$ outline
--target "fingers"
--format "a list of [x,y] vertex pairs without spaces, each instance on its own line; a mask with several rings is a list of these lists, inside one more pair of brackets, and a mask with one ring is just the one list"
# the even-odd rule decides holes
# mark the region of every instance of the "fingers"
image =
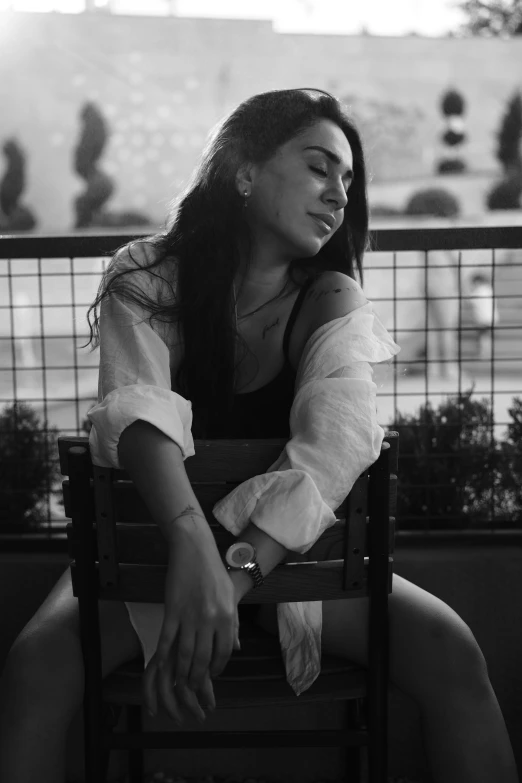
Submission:
[[201,642],[194,631],[185,627],[177,637],[167,654],[165,656],[161,638],[154,659],[154,667],[149,663],[144,683],[146,703],[151,703],[156,707],[162,707],[171,718],[180,724],[183,722],[185,709],[202,723],[206,716],[199,703],[195,693],[188,683],[189,673],[194,660],[196,669],[204,667],[199,679],[201,683],[208,668],[211,651],[210,634],[201,636]]
[[[205,709],[214,710],[216,705],[211,681],[208,672],[198,695],[191,691],[188,686],[172,683],[172,692],[171,697],[158,699],[158,666],[156,653],[146,668],[143,679],[143,700],[147,709],[156,716],[158,712],[158,701],[172,719],[181,725],[184,719],[183,712],[184,706],[201,722],[205,721],[206,716],[198,701],[198,696]],[[172,707],[173,701],[176,706]]]
[[196,694],[199,700],[201,707],[205,710],[212,711],[216,709],[216,704],[213,686],[208,669],[203,679],[202,685],[201,685]]
[[149,663],[144,679],[145,702],[151,704],[153,713],[157,714],[159,708],[163,708],[172,719],[181,724],[183,719],[179,696],[180,690],[176,693],[174,689],[177,658],[177,651],[179,623],[171,619],[168,623],[165,617],[161,631],[156,652]]
[[226,666],[230,658],[233,649],[238,641],[238,631],[239,625],[236,611],[236,623],[230,627],[228,631],[222,631],[214,635],[214,647],[212,659],[210,665],[210,676],[214,678],[220,675]]
[[[192,665],[188,677],[188,685],[192,690],[196,691],[202,686],[205,675],[208,670],[212,654],[212,647],[213,633],[208,630],[202,630],[197,634]],[[177,673],[177,677],[181,677],[181,671],[179,667]]]
[[143,679],[143,697],[146,707],[156,715],[161,707],[175,721],[181,725],[184,719],[185,709],[202,722],[206,717],[201,706],[212,710],[216,705],[211,677],[219,676],[225,668],[231,656],[233,649],[240,649],[238,633],[239,629],[239,620],[236,606],[235,622],[225,630],[196,632],[195,628],[173,624],[162,628],[156,652],[148,663]]
[[[185,625],[182,628],[177,638],[177,650],[175,671],[176,675],[176,682],[183,686],[187,685],[189,674],[193,661],[197,662],[200,655],[200,649],[195,648],[198,637],[201,645],[202,639],[201,634],[197,635],[196,630]],[[205,652],[203,647],[203,657]]]
[[181,684],[176,682],[174,689],[178,702],[182,705],[186,707],[189,712],[201,723],[205,722],[206,717],[205,713],[199,703],[197,695],[189,688],[187,684]]
[[159,645],[158,647],[156,665],[156,685],[155,689],[156,699],[156,704],[164,709],[171,718],[180,724],[183,722],[183,718],[179,695],[183,693],[181,687],[175,690],[175,677],[176,657],[174,649],[166,655],[159,652]]

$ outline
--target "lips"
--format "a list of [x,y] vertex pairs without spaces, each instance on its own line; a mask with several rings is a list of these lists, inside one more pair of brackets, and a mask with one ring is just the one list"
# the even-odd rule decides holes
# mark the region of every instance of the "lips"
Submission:
[[320,225],[321,223],[326,230],[331,231],[335,224],[335,218],[331,214],[327,213],[310,213],[310,215],[316,219]]

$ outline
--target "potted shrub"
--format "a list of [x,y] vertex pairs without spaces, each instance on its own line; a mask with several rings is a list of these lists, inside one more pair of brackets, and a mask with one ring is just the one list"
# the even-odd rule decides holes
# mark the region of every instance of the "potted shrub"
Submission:
[[459,529],[489,527],[490,523],[502,528],[518,527],[522,521],[522,399],[515,398],[513,407],[509,411],[515,422],[508,427],[508,439],[499,444],[492,435],[492,412],[489,400],[471,401],[471,390],[449,398],[436,409],[429,403],[420,407],[418,415],[406,416],[398,415],[389,429],[399,431],[400,441],[398,496],[398,517],[401,529],[410,530],[423,529],[425,520],[430,529]]
[[19,533],[32,531],[46,521],[45,513],[49,494],[60,477],[57,443],[58,429],[48,429],[46,421],[42,422],[37,413],[31,406],[23,402],[16,402],[11,405],[6,405],[0,415],[0,533]]

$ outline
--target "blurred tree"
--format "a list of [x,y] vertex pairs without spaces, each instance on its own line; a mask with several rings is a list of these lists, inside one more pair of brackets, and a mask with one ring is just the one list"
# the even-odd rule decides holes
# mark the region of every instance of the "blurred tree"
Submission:
[[486,37],[503,36],[513,36],[522,35],[522,0],[460,0],[453,5],[463,11],[468,20],[460,27],[460,33]]
[[5,142],[2,150],[7,162],[6,171],[0,183],[0,230],[7,232],[30,230],[35,227],[36,221],[30,210],[18,202],[25,188],[25,157],[21,148],[15,139],[10,139]]
[[522,96],[517,92],[510,100],[502,120],[501,126],[497,136],[498,143],[496,155],[503,168],[503,176],[500,182],[496,183],[487,195],[486,203],[490,210],[511,210],[520,208],[520,201],[522,194],[522,158],[520,148],[522,137]]
[[84,228],[91,225],[96,214],[110,197],[114,189],[111,178],[105,173],[98,169],[98,161],[101,156],[108,137],[106,124],[98,108],[92,103],[87,102],[81,112],[81,118],[83,125],[79,141],[74,153],[74,169],[86,182],[86,190],[75,199],[76,218],[75,229]]
[[521,95],[518,91],[510,100],[503,118],[501,128],[497,135],[498,145],[496,156],[501,163],[506,174],[510,173],[514,170],[522,171],[522,161],[520,149],[520,145],[522,137],[522,99]]
[[90,227],[106,227],[113,228],[147,226],[153,224],[147,215],[131,210],[119,212],[105,210],[104,206],[113,194],[115,188],[112,178],[97,166],[105,148],[109,133],[107,124],[99,108],[93,103],[87,102],[83,107],[81,113],[82,128],[79,141],[74,151],[74,166],[76,173],[86,181],[86,189],[75,200],[76,221],[75,228],[80,229]]

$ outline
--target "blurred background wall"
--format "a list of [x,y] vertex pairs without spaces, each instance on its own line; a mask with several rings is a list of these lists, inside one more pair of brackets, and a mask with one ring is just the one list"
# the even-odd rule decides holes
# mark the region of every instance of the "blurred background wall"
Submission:
[[462,213],[474,215],[483,211],[484,195],[502,171],[495,155],[496,135],[509,100],[522,84],[522,38],[435,38],[404,36],[282,34],[274,31],[271,21],[234,20],[97,14],[11,13],[3,16],[0,36],[0,144],[15,136],[26,156],[26,187],[23,199],[36,216],[39,232],[63,232],[74,228],[74,199],[85,187],[73,168],[74,149],[81,133],[81,110],[88,101],[95,105],[106,122],[109,137],[98,166],[113,179],[114,191],[107,206],[112,210],[135,210],[149,217],[155,225],[163,225],[170,202],[186,184],[212,126],[243,99],[259,91],[289,87],[316,86],[333,92],[347,103],[364,136],[371,178],[370,201],[402,207],[411,192],[432,183],[443,150],[441,138],[445,126],[440,104],[445,91],[455,87],[465,100],[466,141],[460,152],[467,165],[466,175],[437,177],[460,198]]

